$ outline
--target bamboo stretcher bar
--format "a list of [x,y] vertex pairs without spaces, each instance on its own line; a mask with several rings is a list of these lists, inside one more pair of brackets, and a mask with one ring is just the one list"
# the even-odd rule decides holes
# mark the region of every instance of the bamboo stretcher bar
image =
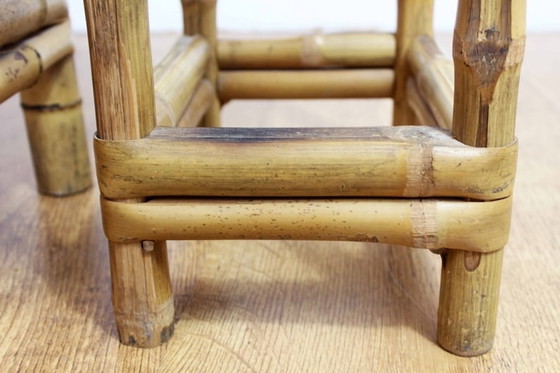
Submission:
[[437,126],[437,122],[426,102],[419,91],[415,81],[412,77],[409,77],[406,88],[407,94],[407,101],[408,105],[412,110],[419,121],[422,125],[433,126]]
[[279,239],[377,242],[429,249],[451,248],[489,252],[500,249],[507,241],[509,231],[511,210],[511,197],[500,200],[487,202],[478,202],[455,200],[349,199],[330,200],[322,199],[293,200],[289,199],[271,199],[259,200],[155,199],[148,202],[135,204],[116,202],[101,198],[101,203],[105,234],[111,241],[118,242],[145,240],[252,239]]
[[437,128],[414,126],[403,127],[267,129],[243,128],[156,128],[148,138],[131,141],[108,141],[96,139],[95,146],[99,184],[102,195],[110,199],[155,196],[329,197],[334,196],[357,197],[418,197],[441,196],[487,199],[503,198],[510,195],[514,177],[517,146],[515,142],[505,147],[483,149],[465,146]]
[[0,47],[20,41],[24,37],[46,26],[61,22],[67,17],[67,8],[64,0],[5,0],[0,2]]
[[395,59],[396,47],[395,36],[391,34],[359,33],[329,34],[318,33],[291,38],[252,40],[219,40],[218,45],[218,62],[221,69],[275,69],[298,68],[336,67],[392,67]]
[[72,53],[73,49],[70,38],[70,27],[69,22],[65,22],[58,25],[51,27],[29,39],[12,49],[0,52],[0,103],[23,89],[30,87],[39,79],[41,72],[46,70],[64,57]]
[[185,110],[206,70],[207,64],[210,54],[210,50],[208,45],[202,37],[192,37],[182,36],[177,41],[165,57],[154,69],[156,112],[157,122],[159,126],[175,126]]
[[414,40],[408,55],[408,60],[415,78],[418,90],[428,105],[436,120],[439,127],[447,129],[451,129],[452,124],[454,91],[453,87],[454,81],[453,63],[440,52],[436,44],[432,38],[425,35],[420,35]]
[[391,97],[394,81],[394,71],[390,69],[352,69],[348,70],[282,71],[278,70],[272,71],[246,70],[220,72],[218,80],[219,97],[224,102],[234,99],[257,99],[320,98],[374,98]]
[[176,125],[178,127],[195,127],[200,125],[202,119],[211,107],[213,99],[215,98],[215,89],[208,79],[202,79],[199,83],[190,100],[184,112]]

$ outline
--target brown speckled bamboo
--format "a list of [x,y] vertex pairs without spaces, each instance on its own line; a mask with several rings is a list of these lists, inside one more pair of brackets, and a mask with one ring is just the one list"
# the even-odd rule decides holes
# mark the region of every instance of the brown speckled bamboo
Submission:
[[327,200],[321,199],[301,200],[280,199],[252,200],[208,200],[180,200],[154,199],[146,203],[128,204],[102,199],[102,209],[105,233],[111,241],[122,242],[145,240],[249,239],[339,240],[379,242],[426,249],[452,248],[488,252],[500,249],[508,241],[511,207],[511,197],[496,201],[484,202],[468,202],[456,200],[350,199]]
[[4,0],[0,2],[0,47],[20,40],[24,37],[46,26],[61,22],[67,17],[66,1],[62,0]]
[[440,130],[428,127],[404,127],[301,129],[276,129],[226,128],[220,129],[158,128],[148,137],[142,140],[125,142],[96,140],[95,147],[99,184],[102,194],[108,198],[130,198],[155,195],[222,196],[264,197],[269,196],[309,197],[314,196],[422,197],[437,196],[464,197],[482,199],[499,199],[511,194],[515,172],[516,143],[500,148],[484,149],[468,147],[454,140]]
[[14,94],[32,85],[39,79],[41,72],[46,70],[64,57],[72,53],[73,49],[70,38],[70,23],[66,21],[58,25],[51,27],[28,39],[18,45],[13,49],[8,50],[0,54],[0,103]]

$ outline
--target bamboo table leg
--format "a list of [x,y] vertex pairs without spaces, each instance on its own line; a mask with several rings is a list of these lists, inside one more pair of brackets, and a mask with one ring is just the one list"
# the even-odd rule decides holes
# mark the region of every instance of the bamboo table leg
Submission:
[[[460,0],[454,39],[455,87],[453,134],[457,139],[468,145],[483,147],[500,146],[514,139],[515,115],[518,82],[524,47],[524,36],[525,0]],[[482,354],[490,349],[494,339],[503,250],[486,254],[450,250],[442,256],[442,277],[438,318],[438,341],[442,347],[458,355],[471,356]]]
[[21,97],[39,192],[46,194],[60,196],[72,194],[85,190],[91,186],[90,168],[81,108],[81,100],[77,86],[76,77],[72,56],[69,55],[42,73],[38,81],[32,87],[21,92]]
[[124,344],[142,347],[155,347],[167,341],[173,334],[174,309],[172,291],[169,276],[166,241],[146,241],[131,243],[109,243],[112,284],[112,301],[120,339]]
[[211,106],[202,120],[201,125],[205,127],[220,127],[220,103],[217,95],[218,91],[217,86],[218,71],[217,54],[217,37],[216,16],[217,0],[182,0],[184,27],[184,35],[195,35],[199,34],[203,36],[210,46],[211,50],[211,55],[205,78],[212,84],[216,93],[212,99]]
[[[156,123],[153,72],[151,64],[151,52],[149,40],[147,1],[127,0],[85,0],[85,5],[95,94],[98,136],[103,139],[128,140],[146,137],[153,129]],[[111,264],[113,303],[117,324],[122,343],[143,347],[154,347],[171,337],[174,312],[165,241],[159,242],[109,243]],[[142,200],[130,200],[125,202],[138,203]],[[116,63],[109,61],[118,56]]]
[[394,98],[393,125],[409,125],[418,124],[418,120],[409,106],[407,100],[407,81],[410,74],[410,69],[408,65],[407,56],[413,41],[418,35],[425,34],[432,35],[433,0],[398,0],[398,7],[397,44],[397,52],[395,64],[396,79],[393,97]]

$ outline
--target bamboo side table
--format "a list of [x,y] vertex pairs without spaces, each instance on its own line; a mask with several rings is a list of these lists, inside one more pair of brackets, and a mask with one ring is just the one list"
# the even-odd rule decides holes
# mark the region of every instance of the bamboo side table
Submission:
[[[85,0],[93,71],[98,130],[95,147],[104,228],[109,241],[113,287],[113,306],[122,343],[144,347],[156,346],[169,339],[173,331],[173,298],[167,260],[166,239],[302,239],[382,242],[432,250],[442,256],[442,279],[438,317],[438,344],[458,355],[471,356],[487,352],[493,344],[503,250],[508,238],[517,149],[514,130],[517,87],[524,46],[524,0],[460,0],[453,45],[455,68],[439,51],[432,38],[432,0],[399,0],[397,34],[372,34],[312,35],[280,40],[217,40],[216,35],[216,0],[183,0],[184,32],[165,59],[152,71],[146,1],[118,0]],[[387,97],[394,98],[394,127],[383,128],[277,129],[218,128],[220,106],[233,98],[302,98]]]
[[91,186],[91,176],[81,108],[81,103],[72,56],[73,48],[70,37],[71,33],[65,0],[40,1],[36,0],[4,1],[0,3],[0,102],[4,101],[15,94],[21,91],[21,105],[24,112],[38,188],[41,193],[58,196],[68,195],[83,191]]

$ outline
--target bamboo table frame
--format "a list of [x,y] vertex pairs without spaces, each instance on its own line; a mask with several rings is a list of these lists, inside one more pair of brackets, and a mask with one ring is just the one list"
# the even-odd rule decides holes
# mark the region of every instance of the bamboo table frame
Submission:
[[91,186],[91,176],[81,108],[81,100],[78,90],[74,65],[72,57],[73,47],[70,38],[71,33],[66,6],[63,0],[42,1],[36,0],[0,2],[0,103],[19,92],[20,93],[38,188],[41,193],[58,196],[63,196],[80,192]]
[[[508,237],[517,148],[514,132],[517,87],[524,43],[524,0],[460,0],[453,47],[455,67],[442,56],[432,38],[432,0],[399,0],[398,31],[394,34],[370,34],[312,35],[280,40],[216,40],[216,0],[183,0],[184,34],[154,71],[147,61],[151,61],[146,1],[85,0],[97,112],[96,160],[104,227],[109,242],[113,288],[113,306],[122,343],[144,347],[158,346],[172,335],[174,314],[165,239],[302,239],[382,242],[429,249],[442,255],[442,279],[438,317],[438,343],[447,350],[463,356],[480,355],[491,348],[494,337],[503,249]],[[185,128],[180,127],[218,127],[220,106],[233,98],[390,97],[394,98],[394,128],[271,129]]]

